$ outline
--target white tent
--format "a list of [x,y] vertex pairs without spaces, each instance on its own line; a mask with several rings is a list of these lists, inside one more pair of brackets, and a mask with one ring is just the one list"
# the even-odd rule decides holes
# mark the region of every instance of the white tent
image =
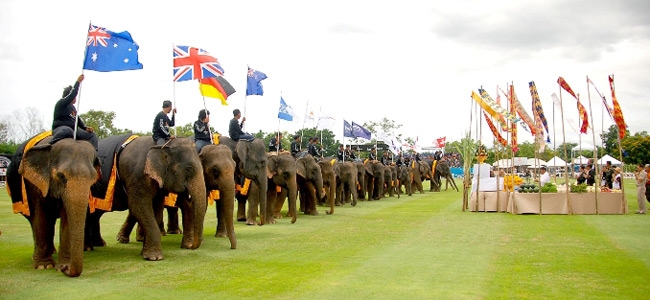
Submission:
[[588,164],[589,160],[589,159],[581,155],[580,157],[574,158],[572,163],[575,165],[584,165]]
[[588,143],[583,143],[579,145],[573,148],[572,147],[572,152],[577,151],[583,151],[587,150],[588,151],[592,151],[594,150],[594,146]]
[[614,166],[622,166],[621,161],[610,156],[610,155],[607,154],[598,160],[597,164],[600,165],[605,165],[607,161],[611,161],[611,164]]
[[529,168],[539,168],[542,166],[546,165],[546,162],[538,158],[528,158],[526,164],[528,167]]
[[552,158],[545,164],[549,167],[565,167],[566,163],[564,160],[557,156],[556,156]]

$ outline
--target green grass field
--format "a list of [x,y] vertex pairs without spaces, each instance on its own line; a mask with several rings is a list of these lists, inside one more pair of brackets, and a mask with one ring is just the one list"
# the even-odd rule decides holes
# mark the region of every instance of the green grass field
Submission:
[[215,207],[210,205],[206,219],[203,245],[197,250],[180,250],[180,235],[163,236],[164,261],[144,261],[139,254],[141,247],[133,235],[131,244],[120,244],[114,240],[126,212],[108,213],[102,219],[102,233],[108,245],[85,254],[83,274],[77,278],[69,278],[54,270],[35,270],[30,267],[33,244],[29,222],[21,216],[12,213],[10,200],[4,191],[0,191],[0,299],[238,299],[595,299],[647,299],[650,295],[650,215],[634,215],[637,208],[634,186],[625,185],[630,213],[626,215],[513,215],[506,213],[474,213],[461,211],[462,193],[453,191],[420,194],[360,203],[356,206],[337,207],[334,215],[326,215],[322,206],[320,216],[300,215],[295,225],[282,218],[276,225],[254,226],[235,223],[239,249],[231,250],[227,238],[215,238]]

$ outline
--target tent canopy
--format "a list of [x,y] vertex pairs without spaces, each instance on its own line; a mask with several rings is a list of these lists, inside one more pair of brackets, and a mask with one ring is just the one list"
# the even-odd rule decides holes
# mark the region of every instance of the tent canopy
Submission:
[[582,143],[577,146],[573,148],[572,147],[572,151],[579,151],[583,150],[592,151],[594,150],[594,146],[588,143]]
[[563,167],[567,164],[566,163],[564,160],[557,156],[556,156],[552,158],[545,164],[549,167]]
[[610,155],[607,154],[598,160],[598,165],[605,165],[607,161],[611,161],[611,164],[614,166],[622,166],[621,161],[610,156]]
[[574,158],[572,163],[575,165],[585,165],[589,163],[589,159],[581,155],[575,159]]

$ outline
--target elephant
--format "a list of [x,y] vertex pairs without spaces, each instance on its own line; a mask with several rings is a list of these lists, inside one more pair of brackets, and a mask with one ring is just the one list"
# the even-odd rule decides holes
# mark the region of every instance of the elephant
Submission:
[[422,162],[412,161],[410,166],[412,170],[413,174],[412,188],[418,190],[421,194],[424,193],[422,182],[426,179],[428,175],[430,179],[430,169],[426,162]]
[[[322,196],[323,183],[323,179],[320,166],[311,155],[307,154],[296,159],[297,165],[297,181],[300,198],[300,203],[301,211],[309,215],[317,215],[318,213],[316,207],[317,203]],[[326,211],[327,214],[333,214],[334,210],[334,205],[332,205],[329,211]]]
[[[183,236],[181,248],[196,249],[201,245],[203,238],[203,225],[207,206],[206,189],[200,158],[192,141],[187,138],[178,138],[170,140],[166,145],[157,146],[150,136],[141,136],[134,139],[126,145],[122,144],[130,134],[107,137],[99,141],[99,153],[105,164],[113,160],[113,152],[116,147],[119,149],[116,155],[116,171],[119,175],[115,182],[115,190],[112,205],[108,211],[119,211],[130,209],[127,219],[117,235],[117,240],[123,243],[128,243],[130,233],[136,221],[142,228],[145,236],[141,254],[145,260],[160,260],[164,258],[161,247],[161,231],[159,222],[162,218],[165,197],[171,192],[177,195],[176,205],[183,211]],[[87,218],[87,240],[94,244],[103,242],[99,229],[99,220],[104,211],[97,210]],[[93,192],[100,196],[101,185],[95,184]]]
[[360,161],[356,161],[354,162],[356,169],[357,167],[357,198],[360,199],[365,199],[366,189],[366,179],[365,181],[366,176],[365,165]]
[[[236,249],[237,244],[233,221],[234,215],[235,187],[234,175],[236,165],[233,159],[231,149],[224,145],[206,145],[201,150],[199,157],[201,161],[206,189],[206,193],[213,191],[219,191],[219,200],[215,201],[217,221],[215,237],[228,237],[231,245],[231,249]],[[168,229],[178,228],[178,218],[177,214],[178,208],[173,208],[167,207],[168,213]]]
[[[444,160],[438,160],[436,164],[435,170],[432,177],[433,177],[431,186],[433,190],[434,182],[438,192],[441,190],[441,184],[442,184],[441,180],[443,177],[446,181],[445,188],[445,192],[448,188],[451,181],[452,189],[459,191],[452,174],[448,163]],[[426,162],[429,164],[431,169],[433,170],[433,161]]]
[[[20,211],[28,220],[31,226],[34,240],[33,267],[39,269],[56,268],[66,275],[72,277],[79,277],[83,271],[84,227],[89,201],[91,185],[98,179],[99,164],[94,147],[86,141],[79,141],[69,138],[62,139],[50,145],[51,137],[47,137],[26,151],[23,151],[30,142],[21,145],[12,159],[7,171],[7,188],[14,203],[14,211]],[[57,266],[52,256],[56,251],[54,244],[55,227],[57,218],[60,218],[60,236],[58,258]],[[26,194],[21,194],[23,181]]]
[[[250,142],[242,140],[236,142],[229,137],[219,136],[219,143],[228,146],[232,152],[233,160],[236,162],[235,177],[236,182],[245,177],[251,180],[251,186],[254,182],[259,188],[256,189],[256,201],[259,201],[260,212],[261,210],[259,225],[264,225],[269,218],[267,206],[267,198],[268,180],[269,176],[267,168],[267,163],[268,159],[266,151],[266,146],[264,141],[258,138]],[[238,220],[246,220],[248,225],[254,225],[256,222],[255,214],[247,217],[245,213],[246,197],[238,197],[238,205],[237,216]],[[249,189],[248,195],[250,198],[251,192]]]
[[323,185],[325,192],[319,200],[319,204],[323,205],[322,199],[326,198],[331,210],[333,214],[333,207],[336,201],[337,175],[334,168],[333,160],[329,160],[319,159],[318,163],[320,167],[323,181]]
[[366,176],[366,185],[368,197],[368,200],[372,199],[379,200],[383,196],[384,174],[385,166],[377,161],[369,161],[365,163]]
[[392,197],[398,192],[394,189],[396,188],[395,183],[396,178],[396,174],[393,174],[394,169],[395,170],[394,166],[385,166],[384,171],[384,187],[385,185],[383,196],[389,195],[387,196]]
[[397,192],[401,194],[401,186],[404,185],[405,189],[405,193],[409,196],[413,195],[412,194],[412,181],[413,173],[411,168],[406,165],[403,165],[395,167],[398,169],[398,179]]
[[[334,163],[334,170],[337,175],[337,180],[336,178],[337,185],[336,196],[335,200],[337,205],[344,205],[351,201],[351,206],[356,206],[357,202],[357,193],[356,189],[357,185],[357,169],[354,163],[348,161],[344,162]],[[350,201],[350,195],[353,198]]]
[[[268,224],[276,224],[276,218],[281,218],[280,212],[285,198],[289,197],[289,210],[288,215],[292,217],[291,223],[295,223],[297,219],[296,204],[298,188],[297,181],[297,162],[288,152],[282,152],[278,154],[273,152],[268,154],[267,163],[267,170],[268,178],[266,195],[268,200],[266,215]],[[251,186],[255,192],[251,192],[248,198],[248,203],[247,224],[253,225],[257,214],[257,205],[260,186],[253,182]],[[264,214],[260,206],[260,214]],[[281,193],[276,189],[281,188]]]

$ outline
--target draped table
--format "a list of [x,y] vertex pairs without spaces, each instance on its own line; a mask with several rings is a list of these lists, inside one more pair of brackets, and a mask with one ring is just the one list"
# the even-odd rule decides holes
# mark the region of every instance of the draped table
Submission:
[[515,214],[541,214],[554,214],[625,214],[628,212],[627,203],[622,193],[608,193],[598,192],[598,206],[596,210],[596,201],[594,192],[588,193],[547,193],[541,193],[541,210],[540,207],[540,193],[511,193],[500,191],[502,192],[478,192],[478,198],[476,192],[471,193],[469,205],[470,211],[477,212],[509,212]]

